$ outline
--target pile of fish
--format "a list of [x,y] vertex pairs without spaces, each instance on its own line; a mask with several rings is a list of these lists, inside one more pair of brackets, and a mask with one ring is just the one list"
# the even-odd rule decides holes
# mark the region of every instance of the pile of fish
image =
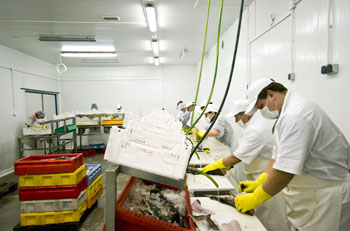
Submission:
[[184,217],[185,217],[186,207],[185,190],[177,190],[166,189],[154,184],[148,184],[139,179],[136,179],[133,186],[130,191],[123,205],[123,208],[148,216],[182,227],[187,228]]

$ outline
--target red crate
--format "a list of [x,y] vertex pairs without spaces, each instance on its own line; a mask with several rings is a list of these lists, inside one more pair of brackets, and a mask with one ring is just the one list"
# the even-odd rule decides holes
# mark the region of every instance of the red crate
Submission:
[[96,154],[96,150],[92,149],[86,150],[85,150],[80,149],[76,151],[82,153],[84,157],[88,157]]
[[84,178],[80,180],[78,184],[74,185],[56,186],[33,187],[21,187],[18,189],[19,193],[19,200],[21,201],[32,200],[39,200],[58,199],[73,198],[77,198],[80,194],[81,192],[87,188],[87,179],[85,176]]
[[[185,220],[188,228],[181,227],[147,216],[122,208],[122,206],[136,178],[132,176],[129,181],[123,190],[119,197],[117,201],[116,212],[116,230],[121,230],[144,231],[196,231],[195,225],[192,219],[187,215],[192,213],[192,209],[191,207],[189,194],[187,189],[185,189],[187,205]],[[166,188],[176,190],[176,188],[159,184],[156,184]]]
[[[44,174],[65,173],[69,173],[73,172],[80,167],[83,163],[83,157],[82,153],[76,153],[74,154],[60,154],[38,155],[32,155],[21,159],[14,162],[14,171],[16,175],[35,174]],[[71,159],[66,159],[52,160],[53,158],[57,158],[60,157],[71,157]]]

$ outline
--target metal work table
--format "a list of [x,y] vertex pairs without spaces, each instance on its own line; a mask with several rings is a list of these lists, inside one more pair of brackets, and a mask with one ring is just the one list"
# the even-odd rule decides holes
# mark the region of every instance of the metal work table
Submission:
[[[125,115],[125,113],[116,112],[114,113],[85,113],[76,114],[76,118],[81,118],[85,117],[90,119],[90,122],[98,122],[95,124],[79,124],[79,122],[87,122],[85,121],[77,121],[77,126],[78,130],[79,140],[80,149],[82,149],[82,135],[87,136],[91,134],[85,134],[85,130],[87,129],[96,128],[103,128],[104,132],[105,133],[109,133],[110,127],[115,126],[122,127],[122,123],[121,125],[107,124],[103,124],[103,117],[108,117],[112,116],[118,118],[118,120],[123,120]],[[93,118],[97,118],[97,120],[92,120]],[[98,134],[94,134],[92,135],[96,135]]]
[[119,165],[111,164],[106,171],[106,204],[105,211],[106,231],[115,231],[116,229],[115,219],[116,219],[115,213],[116,209],[116,199],[117,185],[116,181],[119,173],[122,173],[133,176],[143,179],[148,180],[162,184],[172,186],[178,188],[184,188],[186,181],[186,177],[182,180],[177,180],[157,175],[147,172]]
[[[54,153],[59,152],[61,147],[65,150],[65,145],[70,144],[68,143],[73,143],[74,147],[74,152],[76,152],[77,148],[76,130],[68,131],[67,128],[68,121],[72,120],[70,124],[75,124],[76,122],[75,117],[69,117],[67,118],[54,120],[44,121],[39,124],[48,124],[51,130],[51,134],[41,135],[29,135],[18,138],[19,146],[20,158],[23,158],[24,151],[35,150],[44,150],[45,154],[49,153],[53,154]],[[37,142],[44,142],[44,148],[30,148],[24,149],[24,142],[28,140],[35,141],[37,146]],[[63,123],[64,128],[64,132],[55,134],[55,124],[57,128],[59,123]],[[72,133],[72,138],[61,138],[59,137],[71,133]],[[49,145],[46,148],[46,142]]]

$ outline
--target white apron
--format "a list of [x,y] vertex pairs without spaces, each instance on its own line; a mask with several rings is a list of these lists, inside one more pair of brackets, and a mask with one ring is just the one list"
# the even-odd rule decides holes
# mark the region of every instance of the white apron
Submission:
[[[284,199],[282,193],[279,193],[255,209],[255,214],[260,221],[268,231],[290,231],[287,218],[286,213],[286,204]],[[248,165],[249,164],[244,164],[245,173],[247,180],[252,181],[256,180],[265,169],[269,161],[260,157],[256,157],[252,163]]]
[[350,175],[348,175],[345,181],[342,185],[342,205],[341,214],[340,227],[340,231],[346,231],[350,230]]
[[339,230],[341,212],[342,186],[343,181],[334,181],[324,180],[305,174],[300,176],[295,175],[292,180],[284,190],[282,191],[286,201],[287,207],[287,216],[292,225],[296,229],[300,231],[335,231]]

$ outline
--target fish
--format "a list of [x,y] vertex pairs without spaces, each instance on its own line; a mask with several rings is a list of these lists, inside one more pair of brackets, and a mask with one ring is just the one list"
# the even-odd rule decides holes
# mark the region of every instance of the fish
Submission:
[[190,216],[196,225],[198,231],[203,231],[216,230],[220,230],[219,228],[214,222],[211,218],[211,215],[197,215],[199,216],[191,215],[187,215]]
[[[233,207],[236,208],[235,205],[234,198],[236,197],[232,195],[224,195],[220,196],[210,195],[205,195],[208,197],[213,200],[215,200],[225,204]],[[244,213],[251,216],[253,216],[255,212],[254,210],[248,210],[248,211]]]
[[[223,170],[221,169],[217,169],[215,170],[206,172],[206,174],[211,175],[218,175],[223,176],[227,173]],[[201,174],[198,171],[199,169],[192,167],[187,167],[187,168],[186,172],[191,174],[196,175]]]
[[212,211],[204,208],[201,206],[201,202],[197,199],[193,201],[191,205],[192,209],[192,211],[198,213],[207,215],[210,214],[214,214],[216,213]]
[[224,223],[220,226],[222,226],[222,231],[241,231],[241,227],[238,221],[233,219],[234,220],[230,220],[232,221],[228,223]]

